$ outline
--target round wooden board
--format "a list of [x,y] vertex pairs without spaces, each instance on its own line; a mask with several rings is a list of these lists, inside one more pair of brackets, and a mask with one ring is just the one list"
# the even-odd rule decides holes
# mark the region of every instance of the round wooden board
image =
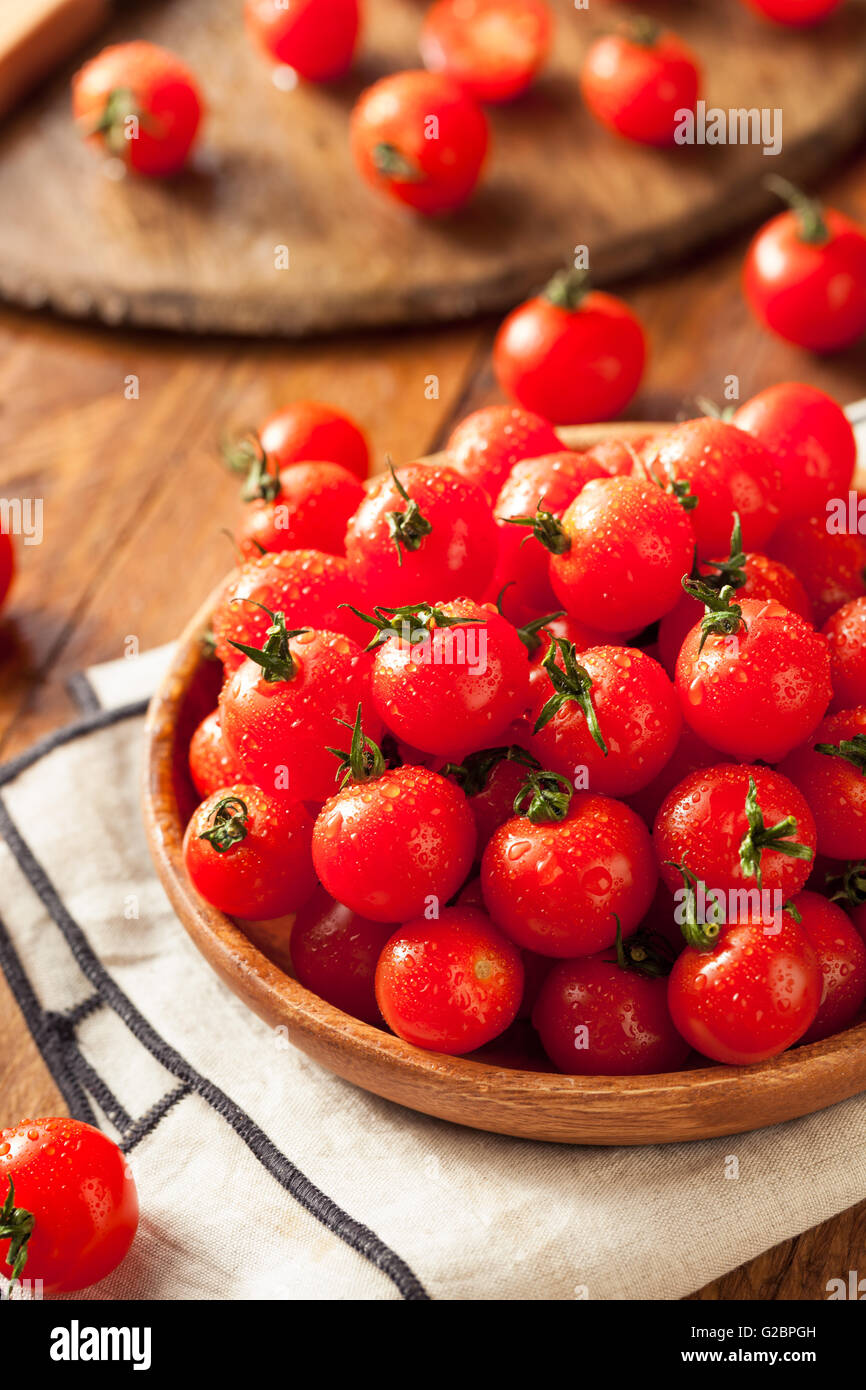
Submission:
[[[272,1026],[284,1028],[291,1042],[335,1074],[369,1091],[420,1112],[482,1130],[545,1141],[598,1145],[635,1145],[678,1142],[744,1132],[814,1112],[866,1090],[866,1021],[826,1040],[789,1051],[768,1062],[751,1067],[701,1066],[675,1073],[633,1077],[584,1077],[513,1069],[483,1061],[423,1051],[390,1034],[348,1016],[302,987],[292,976],[288,942],[292,920],[240,924],[210,906],[193,890],[183,866],[182,833],[197,800],[187,770],[188,742],[197,723],[216,705],[220,669],[202,659],[202,639],[221,589],[207,601],[182,634],[172,664],[150,706],[146,725],[142,789],[144,822],[154,866],[181,923],[214,970],[242,1000]],[[578,427],[561,431],[567,446],[585,449],[602,437],[643,437],[663,426],[632,423]]]
[[[199,74],[210,110],[202,147],[192,170],[169,184],[106,176],[106,165],[80,139],[69,114],[68,73],[0,130],[0,177],[5,215],[0,222],[0,293],[20,304],[52,307],[66,314],[175,329],[287,335],[471,315],[508,306],[539,284],[579,244],[589,245],[592,273],[599,284],[676,259],[686,250],[756,218],[774,204],[759,182],[768,171],[808,182],[858,139],[866,126],[866,0],[853,0],[823,28],[799,33],[767,25],[736,0],[650,6],[693,44],[705,65],[705,95],[709,106],[783,109],[783,152],[771,158],[754,146],[648,149],[615,140],[581,108],[575,80],[586,44],[609,17],[601,0],[582,11],[570,0],[554,0],[558,23],[553,59],[537,90],[513,106],[492,111],[493,154],[473,205],[451,219],[430,222],[389,204],[359,183],[347,146],[347,116],[357,92],[384,73],[418,65],[417,38],[425,0],[367,0],[367,28],[357,67],[347,80],[328,88],[275,89],[266,64],[243,35],[240,0],[143,1],[127,8],[100,42],[143,36],[178,51]],[[274,267],[278,247],[288,247],[289,269]]]

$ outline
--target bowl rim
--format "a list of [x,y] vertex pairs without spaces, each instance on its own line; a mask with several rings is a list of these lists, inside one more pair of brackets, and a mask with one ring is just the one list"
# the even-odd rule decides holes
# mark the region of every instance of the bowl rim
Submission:
[[[146,714],[142,781],[143,812],[150,851],[160,879],[185,929],[214,969],[264,1019],[287,1026],[291,1040],[303,1048],[307,1042],[317,1057],[343,1076],[349,1074],[336,1063],[350,1055],[354,1063],[350,1079],[356,1080],[359,1069],[367,1079],[358,1083],[383,1095],[374,1078],[384,1065],[401,1074],[401,1084],[419,1083],[426,1092],[499,1100],[505,1105],[575,1100],[604,1102],[631,1097],[658,1103],[700,1098],[717,1105],[730,1101],[732,1120],[746,1079],[751,1093],[769,1099],[803,1088],[820,1092],[806,1110],[792,1110],[785,1118],[814,1111],[866,1088],[866,1022],[860,1022],[826,1039],[787,1050],[773,1059],[744,1068],[715,1064],[675,1072],[630,1076],[576,1075],[506,1068],[472,1058],[426,1051],[342,1012],[299,984],[253,943],[242,927],[199,897],[185,874],[182,855],[183,827],[174,789],[176,717],[200,666],[204,663],[202,642],[214,608],[225,589],[225,579],[210,595],[186,626]],[[638,423],[559,432],[567,442],[628,434],[635,438],[665,426]],[[843,1056],[848,1063],[854,1051],[861,1060],[854,1086],[823,1099],[822,1082],[834,1078]],[[400,1097],[401,1103],[423,1110],[424,1106]],[[695,1134],[735,1132],[733,1128],[716,1129]],[[777,1122],[773,1118],[741,1128]],[[480,1119],[479,1128],[494,1128]]]

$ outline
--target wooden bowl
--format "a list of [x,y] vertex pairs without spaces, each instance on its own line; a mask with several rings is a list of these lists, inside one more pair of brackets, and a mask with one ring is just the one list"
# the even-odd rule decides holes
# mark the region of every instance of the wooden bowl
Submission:
[[[301,986],[289,973],[285,923],[273,932],[259,924],[243,928],[202,900],[188,882],[181,857],[185,823],[196,801],[187,772],[187,745],[197,723],[216,704],[220,668],[201,657],[201,641],[218,595],[213,595],[183,632],[168,673],[152,701],[147,717],[143,789],[144,817],[150,849],[160,879],[188,935],[227,985],[270,1025],[284,1027],[291,1042],[334,1073],[374,1093],[418,1111],[478,1129],[539,1140],[598,1145],[665,1143],[743,1132],[817,1111],[866,1089],[866,1022],[822,1042],[788,1051],[772,1061],[747,1068],[708,1066],[669,1074],[634,1077],[574,1077],[546,1072],[531,1072],[423,1051],[339,1011]],[[582,448],[606,435],[645,434],[657,426],[615,426],[563,431],[566,442]]]

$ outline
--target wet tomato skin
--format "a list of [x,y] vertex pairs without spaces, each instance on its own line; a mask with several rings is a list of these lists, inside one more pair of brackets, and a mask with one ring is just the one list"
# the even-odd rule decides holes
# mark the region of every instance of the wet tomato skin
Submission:
[[[135,1183],[123,1152],[103,1133],[86,1123],[65,1117],[45,1117],[0,1129],[0,1206],[6,1200],[10,1179],[14,1185],[15,1206],[32,1213],[36,1218],[22,1279],[42,1282],[44,1294],[74,1292],[94,1285],[111,1273],[125,1257],[137,1232],[139,1205]],[[12,1271],[5,1261],[10,1241],[0,1241],[0,1274],[8,1278]]]
[[384,948],[376,972],[376,996],[384,1018],[396,1035],[417,1046],[453,1055],[474,1051],[502,1033],[516,1018],[523,994],[524,974],[520,954],[514,945],[497,931],[483,912],[473,908],[453,907],[442,910],[438,920],[415,919],[400,926]]
[[426,768],[405,766],[388,770],[366,782],[349,782],[326,801],[316,821],[313,837],[313,859],[320,881],[334,898],[356,912],[375,921],[396,923],[420,916],[435,902],[439,909],[453,897],[470,872],[475,855],[476,827],[464,794],[454,783]]
[[756,889],[756,877],[746,874],[739,859],[740,845],[749,832],[746,804],[751,779],[755,781],[756,799],[768,828],[793,815],[797,832],[789,837],[812,851],[812,858],[798,859],[765,845],[759,856],[764,891],[780,893],[782,904],[803,888],[810,874],[816,846],[815,823],[806,800],[791,781],[777,770],[751,765],[723,764],[693,771],[671,790],[659,809],[654,826],[653,838],[661,876],[671,893],[683,889],[683,877],[673,865],[682,863],[709,889]]
[[432,627],[429,643],[413,642],[401,636],[392,636],[375,651],[372,673],[372,694],[380,718],[400,740],[425,752],[455,760],[462,753],[496,745],[527,706],[529,695],[529,665],[525,648],[513,627],[492,608],[464,598],[443,604],[439,611],[449,618],[465,619],[450,626]]
[[220,727],[218,710],[213,710],[202,721],[193,734],[189,748],[189,764],[192,781],[200,797],[204,799],[216,791],[240,780],[240,769],[225,747]]
[[[847,495],[856,464],[856,443],[852,427],[840,406],[825,392],[799,382],[782,382],[768,388],[743,403],[734,414],[732,423],[754,435],[773,455],[782,483],[777,499],[780,521],[825,515],[827,501]],[[794,565],[795,571],[803,578],[801,568]]]
[[262,607],[284,614],[287,629],[307,627],[345,634],[362,647],[369,641],[369,629],[345,604],[354,603],[357,607],[362,597],[353,585],[345,558],[308,550],[293,550],[269,553],[243,563],[232,578],[215,610],[212,622],[216,652],[228,676],[241,666],[245,658],[231,643],[235,642],[262,648],[271,620]]
[[740,604],[744,624],[733,641],[725,634],[711,633],[700,651],[700,622],[687,635],[677,660],[676,683],[685,720],[707,743],[745,762],[757,759],[776,763],[814,730],[826,710],[832,695],[827,641],[806,622],[771,600],[743,599]]
[[295,975],[301,985],[344,1012],[374,1026],[381,1026],[382,1018],[375,997],[375,972],[380,954],[393,929],[391,924],[376,922],[363,917],[336,901],[319,885],[299,911],[292,926],[290,941],[290,953]]
[[866,544],[861,536],[843,532],[828,532],[826,515],[787,522],[776,531],[769,544],[773,556],[798,573],[811,603],[816,626],[821,628],[840,607],[866,595]]
[[617,914],[625,937],[634,931],[651,904],[656,887],[657,872],[648,830],[639,817],[624,804],[609,798],[582,791],[574,796],[564,821],[532,824],[524,817],[514,817],[494,832],[482,859],[482,888],[487,909],[494,923],[519,945],[543,955],[563,958],[593,954],[614,944]]
[[828,640],[834,696],[830,708],[831,712],[866,705],[866,597],[860,597],[842,606],[829,618],[822,629],[823,634]]
[[533,1010],[533,1021],[548,1056],[565,1073],[587,1075],[631,1075],[660,1073],[677,1070],[689,1054],[690,1046],[675,1029],[667,1004],[667,981],[620,968],[614,960],[594,956],[557,962],[547,976]]
[[[530,738],[530,748],[543,766],[574,780],[580,772],[588,789],[618,798],[639,791],[661,772],[675,751],[683,723],[676,692],[659,663],[639,649],[613,646],[596,646],[579,653],[578,661],[592,679],[590,697],[607,750],[604,754],[592,737],[585,713],[575,701],[566,702],[545,726]],[[554,689],[546,670],[545,679],[534,684],[530,723],[534,724]]]
[[552,425],[542,417],[518,406],[501,405],[484,407],[470,414],[454,428],[445,446],[449,464],[465,477],[483,487],[492,499],[496,498],[517,461],[559,453],[563,446]]
[[866,705],[852,710],[838,711],[824,719],[809,739],[789,754],[779,765],[778,770],[791,779],[807,800],[815,820],[819,852],[832,860],[859,860],[866,857],[866,775],[845,758],[817,752],[816,744],[837,746],[843,741],[866,737]]
[[328,748],[342,747],[346,732],[337,721],[353,724],[360,704],[365,733],[378,742],[382,726],[374,708],[370,688],[369,657],[342,633],[308,629],[288,641],[295,668],[291,679],[268,682],[261,668],[248,658],[225,682],[219,698],[220,725],[227,750],[241,768],[244,778],[267,791],[298,801],[322,801],[335,787],[338,761]]
[[238,548],[244,559],[253,559],[263,551],[313,550],[339,556],[345,553],[345,533],[348,522],[364,498],[364,489],[356,475],[339,465],[326,462],[309,462],[289,465],[280,471],[279,492],[272,501],[259,498],[246,504],[236,536]]
[[[224,913],[250,920],[266,920],[283,916],[298,909],[312,893],[315,883],[311,852],[313,818],[303,804],[264,794],[258,787],[240,782],[214,792],[195,810],[185,832],[183,847],[184,862],[190,879],[203,898]],[[211,842],[201,837],[214,826],[214,816],[221,801],[228,797],[242,802],[248,815],[246,836],[220,852]]]
[[[390,473],[383,474],[369,484],[367,494],[347,524],[346,551],[349,578],[368,604],[399,606],[461,594],[480,600],[486,592],[496,563],[499,536],[483,489],[450,467],[415,463],[396,470],[397,480],[411,501],[407,503]],[[414,549],[404,545],[398,550],[392,532],[392,516],[406,513],[413,503],[430,529]]]
[[562,607],[576,618],[615,633],[637,630],[661,617],[675,605],[682,592],[681,578],[691,570],[695,541],[690,521],[679,504],[653,484],[635,478],[618,476],[589,481],[564,514],[561,524],[570,546],[566,553],[550,556],[551,583]]
[[866,996],[866,945],[847,914],[835,903],[816,893],[806,891],[797,895],[793,902],[802,919],[802,927],[816,952],[822,976],[822,995],[817,1015],[801,1039],[803,1043],[815,1042],[841,1031],[854,1021]]
[[817,1016],[822,987],[817,955],[804,930],[784,911],[779,931],[768,931],[762,922],[750,918],[724,927],[715,946],[707,952],[688,945],[677,958],[668,981],[668,1002],[673,1022],[680,1034],[701,1054],[725,1065],[746,1066],[765,1061],[786,1050],[801,1038]]

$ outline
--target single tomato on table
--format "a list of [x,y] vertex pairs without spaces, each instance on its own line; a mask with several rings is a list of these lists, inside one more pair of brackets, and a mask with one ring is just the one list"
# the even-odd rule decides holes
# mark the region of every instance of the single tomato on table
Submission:
[[601,36],[592,43],[586,55],[580,76],[580,86],[584,102],[593,116],[610,130],[626,138],[649,145],[666,146],[674,143],[681,112],[695,110],[700,84],[700,68],[694,53],[677,35],[648,19],[640,18],[624,23],[618,31]]
[[0,1129],[0,1273],[8,1278],[41,1281],[43,1294],[76,1292],[96,1284],[112,1272],[126,1256],[136,1234],[139,1216],[137,1190],[125,1155],[107,1136],[88,1124],[65,1117],[45,1117]]
[[646,358],[646,341],[642,326],[634,312],[621,300],[605,292],[590,290],[585,272],[571,269],[557,274],[542,293],[514,309],[501,326],[495,339],[493,359],[496,375],[503,392],[518,403],[557,424],[575,424],[612,419],[622,411],[634,395],[640,383]]
[[72,87],[74,117],[83,133],[136,173],[155,178],[176,174],[185,164],[196,137],[202,113],[202,103],[197,80],[187,66],[171,52],[143,40],[109,46],[83,66],[74,77]]
[[832,352],[851,345],[866,331],[866,231],[839,211],[825,207],[783,179],[772,177],[771,186],[789,205],[789,210],[778,214],[760,229],[746,253],[742,278],[745,297],[759,321],[785,340],[816,352]]
[[311,82],[327,82],[343,76],[350,68],[354,54],[360,26],[359,0],[245,0],[245,21],[250,36],[265,53],[279,63],[293,68],[301,78]]
[[479,102],[494,103],[511,101],[528,90],[546,61],[552,40],[553,20],[547,0],[438,0],[428,11],[422,27],[420,45],[422,60],[429,71],[444,73]]
[[362,430],[352,418],[332,405],[314,400],[296,400],[273,412],[261,425],[257,432],[228,443],[224,450],[226,462],[236,471],[246,474],[263,454],[278,471],[298,462],[330,462],[340,466],[361,479],[367,476],[369,464],[369,448]]
[[[360,95],[350,118],[350,138],[353,157],[364,180],[373,188],[425,215],[452,213],[467,202],[476,187],[487,152],[489,138],[486,118],[475,100],[444,74],[421,71],[398,72],[382,78]],[[435,139],[429,132],[435,128]]]

